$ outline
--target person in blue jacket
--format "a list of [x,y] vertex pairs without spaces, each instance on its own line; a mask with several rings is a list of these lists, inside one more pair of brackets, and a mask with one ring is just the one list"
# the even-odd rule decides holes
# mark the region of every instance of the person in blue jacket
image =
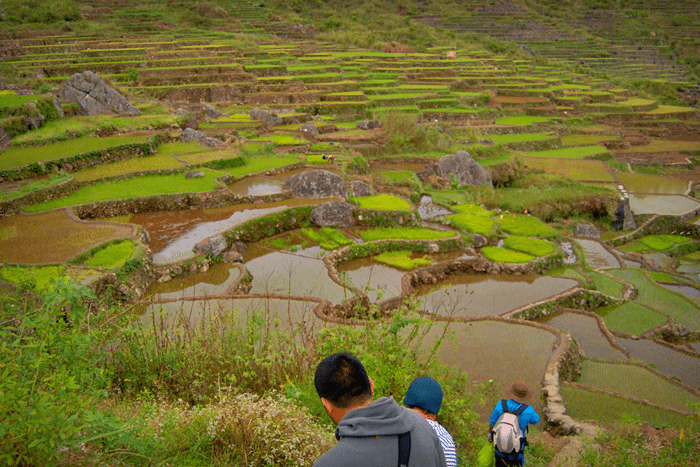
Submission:
[[[515,413],[524,405],[525,407],[518,417],[520,428],[523,434],[523,440],[519,452],[504,453],[495,448],[495,467],[510,466],[524,466],[524,449],[527,444],[525,437],[528,425],[538,423],[540,419],[539,414],[527,403],[532,399],[533,393],[524,381],[516,381],[505,388],[506,399],[506,403],[509,413]],[[503,405],[500,400],[496,405],[490,417],[489,437],[489,441],[493,442],[492,437],[492,431],[498,420],[504,412]]]

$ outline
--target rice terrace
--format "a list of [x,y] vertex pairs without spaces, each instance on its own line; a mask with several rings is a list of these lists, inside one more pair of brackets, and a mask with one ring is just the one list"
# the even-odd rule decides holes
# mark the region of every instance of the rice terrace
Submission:
[[335,444],[334,428],[315,392],[312,373],[323,356],[343,350],[359,356],[374,380],[375,397],[392,396],[400,402],[413,378],[427,374],[441,382],[446,395],[439,419],[456,440],[459,466],[473,466],[486,440],[489,414],[508,383],[522,379],[536,392],[532,405],[543,418],[528,435],[527,466],[700,466],[700,196],[700,10],[696,1],[604,0],[384,0],[380,1],[250,0],[2,0],[0,12],[0,463],[19,466],[174,465],[310,465]]

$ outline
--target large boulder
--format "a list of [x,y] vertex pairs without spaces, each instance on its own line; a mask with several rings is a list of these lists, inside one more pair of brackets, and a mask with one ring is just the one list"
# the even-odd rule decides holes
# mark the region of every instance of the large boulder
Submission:
[[282,118],[278,116],[276,112],[264,109],[255,108],[251,110],[250,114],[250,118],[256,120],[260,120],[265,122],[272,126],[282,125],[283,121]]
[[9,148],[12,144],[11,139],[8,133],[1,127],[0,128],[0,150],[5,150]]
[[617,209],[615,213],[616,217],[616,221],[613,222],[612,225],[615,230],[634,230],[638,227],[634,216],[631,210],[628,197],[619,202]]
[[347,190],[343,181],[339,176],[331,172],[321,169],[317,170],[306,171],[292,176],[283,184],[283,189],[289,191],[292,197],[308,199],[317,199],[337,197],[347,200]]
[[312,222],[322,227],[337,227],[341,228],[355,226],[355,220],[352,212],[357,208],[353,205],[343,201],[332,201],[320,205],[313,209],[310,216]]
[[434,164],[430,167],[437,176],[447,179],[451,179],[451,176],[454,175],[460,187],[468,185],[479,186],[486,184],[492,185],[492,179],[490,173],[482,166],[473,159],[468,152],[461,150],[455,154],[443,156]]
[[216,257],[228,249],[228,244],[226,240],[222,234],[217,234],[213,236],[208,238],[203,241],[196,244],[193,249],[196,253],[206,254],[212,257]]
[[372,196],[371,186],[367,183],[361,180],[355,180],[351,182],[351,191],[354,197],[358,198],[361,197],[365,197]]
[[132,116],[136,116],[140,115],[140,111],[131,104],[128,99],[113,88],[109,86],[96,74],[90,71],[86,71],[82,73],[76,73],[69,78],[62,86],[58,94],[64,103],[78,103],[81,113],[85,115],[111,114],[113,113]]
[[185,128],[182,132],[179,138],[179,142],[194,142],[199,141],[199,145],[208,147],[217,148],[221,147],[225,144],[222,141],[216,138],[210,137],[203,132],[192,128]]
[[599,231],[591,224],[580,223],[575,226],[574,232],[574,237],[600,239],[601,235]]

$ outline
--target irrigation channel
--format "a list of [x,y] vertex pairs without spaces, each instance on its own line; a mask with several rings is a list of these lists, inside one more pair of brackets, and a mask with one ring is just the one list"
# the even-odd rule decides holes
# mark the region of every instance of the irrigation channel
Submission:
[[[610,332],[603,320],[591,313],[572,310],[539,319],[535,322],[512,318],[516,313],[580,290],[583,280],[579,277],[471,273],[452,275],[434,284],[420,285],[411,291],[425,314],[436,318],[441,323],[425,336],[424,344],[428,346],[440,335],[449,318],[450,332],[439,356],[447,363],[465,370],[475,382],[493,380],[503,384],[514,379],[523,379],[534,388],[540,388],[560,351],[563,333],[569,334],[578,344],[584,356],[594,362],[644,363],[661,385],[679,384],[691,400],[700,401],[700,357],[697,343],[677,348],[652,339],[650,334],[635,336]],[[277,315],[280,329],[291,329],[301,323],[307,331],[313,332],[325,326],[343,325],[343,320],[325,316],[319,311],[326,304],[339,304],[352,297],[354,287],[363,290],[371,302],[380,303],[403,295],[407,272],[375,262],[371,258],[357,259],[335,266],[324,260],[328,252],[317,246],[290,251],[277,249],[261,242],[249,245],[241,264],[215,263],[208,270],[188,277],[152,285],[138,309],[145,320],[151,312],[159,313],[170,326],[177,326],[184,317],[197,321],[211,309],[239,310],[242,318],[255,310],[266,310]],[[247,220],[294,206],[316,204],[323,200],[288,199],[284,201],[232,206],[214,211],[184,211],[136,214],[129,221],[141,225],[150,235],[154,264],[165,265],[193,257],[192,246],[210,236],[227,230]],[[600,274],[610,278],[614,272],[640,270],[642,265],[596,239],[576,239],[584,258],[577,258],[566,241],[561,244],[567,264],[585,261]],[[280,192],[283,181],[273,176],[255,176],[235,183],[228,188],[241,196],[262,196]],[[675,196],[683,196],[673,181],[659,180],[659,185],[640,184],[665,215],[677,211]],[[663,289],[689,304],[700,318],[698,287],[670,285]],[[424,196],[418,210],[421,217],[437,221],[448,212]],[[432,264],[451,263],[476,259],[471,253],[459,251],[431,255]],[[700,281],[694,264],[680,263],[677,271],[696,281]],[[245,274],[252,276],[252,282],[246,294],[231,295]],[[639,397],[634,381],[623,381],[631,397]],[[348,229],[345,234],[357,244],[363,240]],[[533,402],[538,411],[545,409],[543,397]],[[695,209],[698,203],[694,202],[683,209]]]

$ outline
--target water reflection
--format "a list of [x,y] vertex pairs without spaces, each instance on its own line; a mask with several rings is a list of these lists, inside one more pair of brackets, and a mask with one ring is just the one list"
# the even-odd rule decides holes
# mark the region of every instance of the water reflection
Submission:
[[199,223],[186,233],[170,243],[161,251],[153,255],[152,262],[156,265],[161,265],[168,264],[192,258],[197,254],[192,250],[196,244],[212,236],[225,231],[248,220],[283,210],[287,207],[275,207],[277,208],[255,209],[248,209],[234,212],[229,218],[217,221]]
[[424,310],[431,313],[461,317],[494,316],[502,315],[518,308],[553,296],[579,286],[575,279],[548,276],[544,277],[532,275],[522,276],[471,274],[465,274],[451,277],[447,285],[435,286],[422,286],[416,289],[416,294],[420,299]]
[[600,242],[592,240],[578,239],[577,240],[584,252],[584,255],[589,266],[596,268],[619,268],[620,264],[616,257],[607,250],[605,248]]
[[666,195],[677,194],[682,194],[686,193],[688,186],[687,182],[680,180],[663,176],[633,173],[627,173],[622,172],[615,174],[629,193],[662,194]]
[[282,186],[284,182],[279,179],[268,177],[249,177],[229,185],[229,188],[232,193],[238,196],[260,196],[274,194],[282,193]]
[[405,272],[382,264],[375,263],[370,259],[363,260],[356,260],[338,267],[338,271],[343,279],[350,285],[365,291],[370,301],[374,303],[381,299],[387,299],[401,295],[401,282]]
[[630,207],[634,214],[678,215],[687,213],[700,207],[699,202],[685,196],[677,195],[652,195],[630,194]]
[[570,334],[579,345],[586,357],[596,359],[619,360],[627,360],[626,356],[621,352],[613,347],[610,343],[603,335],[595,318],[576,313],[563,313],[544,320],[543,322],[563,332]]
[[651,340],[644,339],[638,340],[617,338],[619,343],[637,358],[652,365],[664,374],[677,378],[689,385],[700,388],[700,358],[684,354],[671,349],[657,343]]

